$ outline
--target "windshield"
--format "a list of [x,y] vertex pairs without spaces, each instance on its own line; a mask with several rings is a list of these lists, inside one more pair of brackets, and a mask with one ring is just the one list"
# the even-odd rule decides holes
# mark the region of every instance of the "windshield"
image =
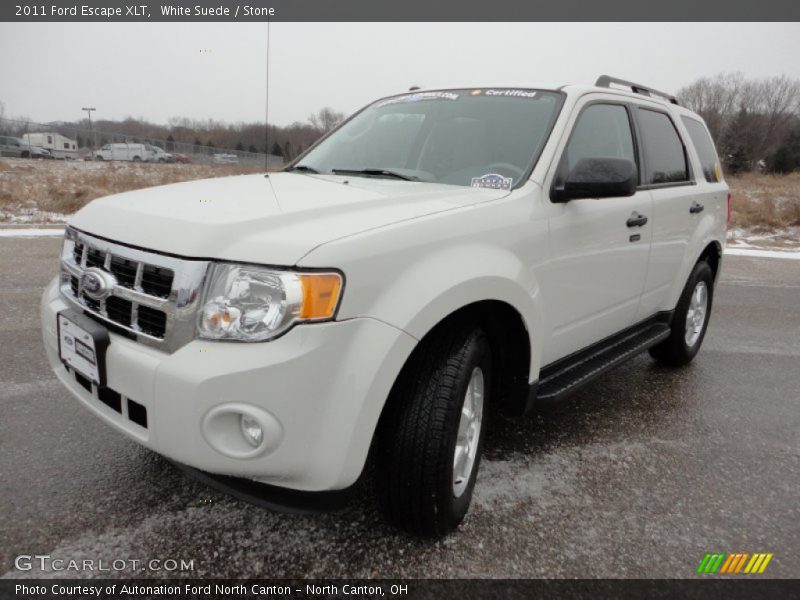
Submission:
[[539,90],[503,88],[483,88],[410,93],[377,101],[359,113],[302,157],[294,167],[299,171],[393,178],[465,186],[510,189],[526,176],[538,156],[556,117],[561,103],[561,94]]

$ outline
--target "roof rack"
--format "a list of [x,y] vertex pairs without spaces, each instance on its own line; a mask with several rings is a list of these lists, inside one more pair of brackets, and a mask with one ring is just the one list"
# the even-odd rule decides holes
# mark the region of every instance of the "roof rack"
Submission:
[[610,88],[612,84],[628,87],[635,93],[647,96],[658,96],[666,100],[675,105],[679,105],[677,98],[673,95],[650,88],[646,86],[617,78],[607,75],[601,75],[594,84],[598,87]]

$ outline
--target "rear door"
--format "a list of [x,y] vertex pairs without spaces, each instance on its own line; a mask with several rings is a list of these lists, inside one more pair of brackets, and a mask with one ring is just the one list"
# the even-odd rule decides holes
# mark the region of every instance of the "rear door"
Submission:
[[698,185],[689,158],[688,147],[675,117],[664,107],[649,103],[638,104],[634,112],[642,151],[643,177],[643,187],[650,190],[653,200],[651,256],[643,294],[637,317],[640,321],[662,310],[669,310],[671,292],[680,276],[685,259],[689,255],[690,244],[702,210],[702,199],[698,197]]
[[[649,220],[641,225],[628,224],[632,217],[652,217],[650,190],[640,188],[633,196],[596,199],[580,199],[562,203],[551,203],[549,208],[550,260],[542,275],[541,288],[547,316],[546,321],[551,327],[549,343],[544,344],[543,364],[549,363],[611,335],[634,324],[647,270],[651,228]],[[574,108],[567,140],[563,141],[547,180],[554,183],[582,158],[614,157],[631,159],[639,166],[639,155],[631,120],[633,107],[612,96],[593,94],[582,98]]]

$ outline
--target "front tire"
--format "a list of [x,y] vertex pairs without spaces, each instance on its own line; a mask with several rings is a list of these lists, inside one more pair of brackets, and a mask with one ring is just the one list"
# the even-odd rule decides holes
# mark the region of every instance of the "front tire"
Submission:
[[475,327],[450,325],[423,342],[404,369],[392,393],[379,430],[377,464],[378,490],[382,508],[390,522],[414,534],[427,537],[440,537],[453,530],[461,523],[469,507],[480,461],[492,386],[492,366],[490,345],[484,333]]
[[661,363],[675,367],[686,365],[696,356],[702,344],[707,329],[712,306],[713,295],[714,275],[708,263],[701,260],[696,264],[689,277],[680,298],[673,316],[670,335],[667,339],[650,349],[651,356]]

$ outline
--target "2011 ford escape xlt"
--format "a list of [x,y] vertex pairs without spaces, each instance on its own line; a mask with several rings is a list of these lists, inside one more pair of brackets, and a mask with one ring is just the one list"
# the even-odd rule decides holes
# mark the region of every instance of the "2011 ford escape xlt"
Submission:
[[721,261],[730,198],[704,121],[668,95],[604,75],[594,86],[469,88],[420,90],[381,99],[357,113],[281,172],[182,183],[98,199],[73,215],[66,232],[59,276],[45,291],[41,309],[45,347],[56,376],[82,404],[117,430],[225,489],[276,505],[310,507],[316,498],[335,498],[358,480],[372,451],[381,505],[390,521],[420,535],[441,535],[457,527],[467,512],[476,478],[488,416],[496,409],[522,414],[541,402],[557,400],[645,349],[659,362],[678,367],[693,360],[705,336]]

